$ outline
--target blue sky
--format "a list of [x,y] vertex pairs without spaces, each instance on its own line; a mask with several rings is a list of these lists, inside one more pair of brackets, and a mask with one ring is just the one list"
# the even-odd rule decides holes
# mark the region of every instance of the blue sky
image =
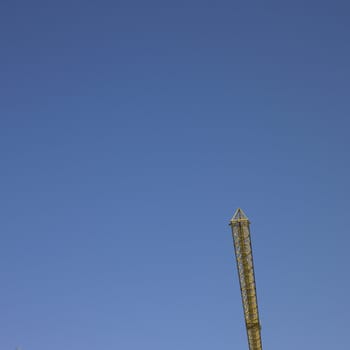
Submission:
[[252,222],[251,226],[264,348],[274,350],[348,348],[349,283],[349,157],[350,5],[344,1],[243,2],[219,1],[35,1],[3,1],[0,6],[0,87],[1,231],[0,258],[0,348],[6,350],[20,346],[22,350],[168,349],[247,349],[247,344],[230,230],[228,222],[237,207],[242,207]]

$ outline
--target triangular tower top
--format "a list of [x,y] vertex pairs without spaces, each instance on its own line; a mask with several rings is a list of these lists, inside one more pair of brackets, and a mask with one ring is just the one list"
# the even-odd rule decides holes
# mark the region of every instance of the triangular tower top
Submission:
[[238,208],[233,216],[231,220],[231,222],[240,221],[248,221],[248,217],[245,214],[241,208]]

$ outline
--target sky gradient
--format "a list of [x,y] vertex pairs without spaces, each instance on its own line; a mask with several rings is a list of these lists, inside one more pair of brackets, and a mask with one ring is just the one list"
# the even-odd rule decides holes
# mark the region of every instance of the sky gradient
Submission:
[[263,345],[268,350],[349,348],[348,321],[350,310],[349,252],[350,168],[349,156],[350,6],[347,1],[250,1],[103,1],[4,1],[0,4],[0,122],[0,213],[0,350],[80,350],[112,349],[135,350],[231,350],[248,349],[229,222],[237,207],[242,207],[251,222]]

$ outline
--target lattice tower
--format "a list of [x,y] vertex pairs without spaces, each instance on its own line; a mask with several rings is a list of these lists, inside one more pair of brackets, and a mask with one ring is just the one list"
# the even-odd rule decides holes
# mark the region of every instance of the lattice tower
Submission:
[[240,284],[243,308],[248,339],[249,349],[252,350],[262,350],[261,333],[261,328],[259,318],[254,268],[250,231],[250,223],[247,217],[241,209],[238,208],[230,222],[234,244],[237,266]]

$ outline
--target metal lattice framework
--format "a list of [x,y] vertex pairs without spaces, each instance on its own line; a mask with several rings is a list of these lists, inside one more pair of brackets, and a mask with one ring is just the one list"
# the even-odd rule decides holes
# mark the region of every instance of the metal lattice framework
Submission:
[[237,266],[240,284],[241,293],[248,340],[250,350],[262,350],[261,333],[261,328],[259,318],[257,299],[252,250],[249,225],[251,225],[247,217],[241,209],[238,208],[230,222],[234,244]]

